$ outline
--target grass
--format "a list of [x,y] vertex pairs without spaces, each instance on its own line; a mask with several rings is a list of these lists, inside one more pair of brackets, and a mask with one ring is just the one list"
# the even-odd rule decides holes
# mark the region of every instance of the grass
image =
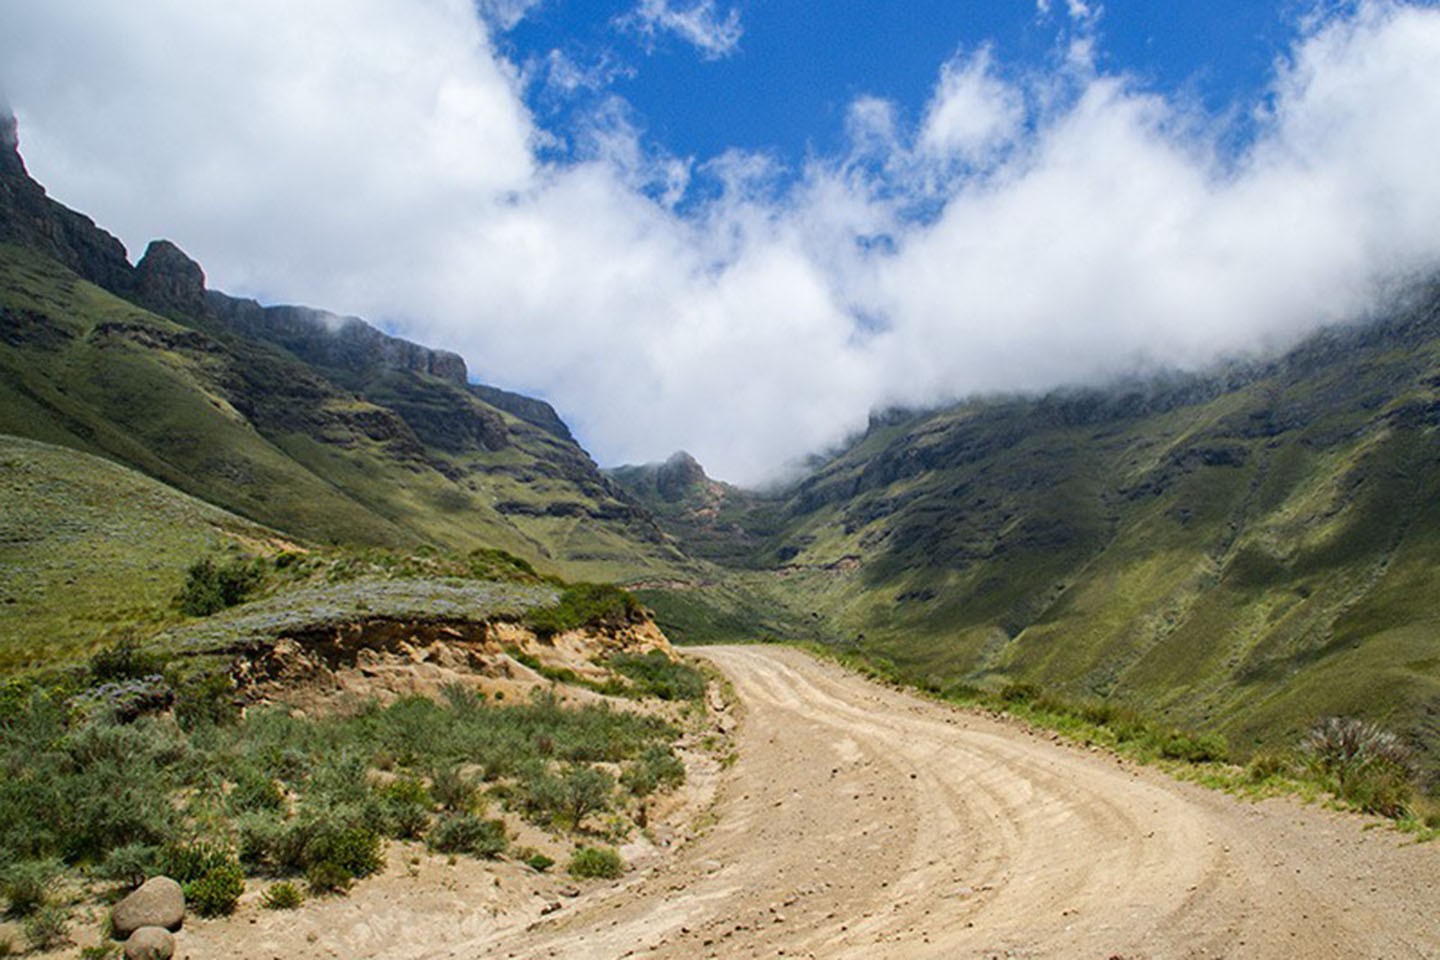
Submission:
[[[48,903],[45,892],[66,869],[86,868],[130,886],[159,871],[180,879],[196,909],[214,916],[232,910],[247,874],[304,879],[314,894],[341,892],[381,866],[386,838],[422,840],[437,852],[493,857],[506,851],[509,831],[502,820],[482,816],[493,802],[548,828],[588,832],[587,819],[680,783],[684,770],[668,747],[681,732],[665,720],[595,705],[569,708],[543,690],[527,702],[492,703],[461,686],[447,688],[442,703],[419,696],[341,716],[305,720],[279,708],[254,710],[242,718],[229,708],[229,685],[200,677],[177,683],[174,665],[126,641],[96,656],[87,675],[66,674],[53,686],[40,683],[0,704],[0,846],[11,865],[3,880],[12,911],[32,916]],[[144,680],[170,687],[170,699],[124,715],[99,691],[158,667],[161,672]]]

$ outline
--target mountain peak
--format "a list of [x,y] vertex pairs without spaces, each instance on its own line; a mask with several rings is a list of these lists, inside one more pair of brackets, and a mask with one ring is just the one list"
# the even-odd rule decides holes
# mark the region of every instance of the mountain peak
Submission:
[[172,309],[191,315],[203,314],[205,307],[205,276],[200,265],[169,240],[158,239],[151,242],[136,267],[136,288],[138,297],[147,305],[163,311]]
[[0,175],[26,177],[28,174],[18,148],[18,124],[15,116],[8,112],[0,112]]
[[688,453],[682,450],[677,452],[658,468],[656,476],[656,484],[661,496],[668,500],[680,499],[690,489],[706,482],[708,478],[702,466]]

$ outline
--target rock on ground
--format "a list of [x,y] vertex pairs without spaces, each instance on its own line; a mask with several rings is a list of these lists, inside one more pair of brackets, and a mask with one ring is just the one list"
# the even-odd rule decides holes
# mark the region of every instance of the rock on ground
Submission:
[[175,939],[168,930],[157,926],[146,926],[138,929],[131,934],[124,947],[125,960],[170,960],[175,951]]
[[185,909],[184,894],[180,884],[168,877],[154,877],[119,902],[112,911],[112,925],[117,939],[126,939],[142,927],[158,927],[171,931],[179,929],[183,921]]

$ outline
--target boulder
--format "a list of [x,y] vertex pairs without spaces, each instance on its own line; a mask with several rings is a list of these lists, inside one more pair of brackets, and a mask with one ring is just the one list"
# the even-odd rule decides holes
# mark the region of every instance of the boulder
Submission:
[[175,949],[175,939],[168,930],[157,926],[146,926],[135,930],[124,944],[124,960],[171,960]]
[[127,939],[136,931],[145,927],[157,927],[172,931],[178,929],[183,921],[185,910],[184,893],[179,883],[169,877],[154,877],[119,902],[112,910],[112,928],[117,939]]

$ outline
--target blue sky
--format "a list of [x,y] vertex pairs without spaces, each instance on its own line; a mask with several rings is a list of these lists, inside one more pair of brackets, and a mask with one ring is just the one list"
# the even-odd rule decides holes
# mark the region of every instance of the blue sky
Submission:
[[[497,25],[499,49],[537,75],[528,97],[540,121],[560,135],[604,95],[623,97],[649,138],[674,153],[703,160],[733,148],[770,152],[792,169],[814,154],[829,155],[844,149],[846,112],[857,96],[874,96],[893,101],[914,118],[928,102],[940,67],[957,54],[989,46],[1000,71],[1013,77],[1052,70],[1078,36],[1094,35],[1098,69],[1127,74],[1144,87],[1196,99],[1213,115],[1232,116],[1238,127],[1272,81],[1275,65],[1297,33],[1304,10],[1293,0],[1110,0],[1077,22],[1063,0],[1055,0],[1049,11],[1015,0],[869,0],[837,3],[767,0],[710,4],[710,23],[736,25],[733,45],[717,51],[698,46],[675,30],[644,31],[637,24],[632,0],[543,0],[510,29]],[[553,50],[575,63],[611,74],[605,86],[562,97],[542,81]],[[706,8],[679,0],[676,10]]]
[[659,460],[683,447],[722,479],[762,484],[864,429],[873,408],[936,405],[995,392],[1040,391],[1278,351],[1317,328],[1383,310],[1390,292],[1440,271],[1440,180],[1432,168],[1440,131],[1440,10],[1432,0],[939,2],[803,3],[787,0],[250,0],[240,5],[166,0],[51,0],[0,4],[0,92],[16,113],[28,168],[58,199],[94,217],[138,255],[151,237],[169,237],[201,262],[214,289],[360,315],[397,334],[462,353],[474,378],[551,400],[602,465]]

